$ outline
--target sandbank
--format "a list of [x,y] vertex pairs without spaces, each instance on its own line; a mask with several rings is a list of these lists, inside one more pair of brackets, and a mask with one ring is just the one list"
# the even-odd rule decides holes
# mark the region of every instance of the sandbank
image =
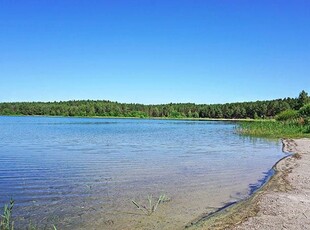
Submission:
[[296,230],[303,229],[310,229],[310,139],[302,138],[304,139],[287,139],[283,140],[283,152],[293,153],[276,163],[274,167],[275,173],[268,182],[247,199],[227,207],[213,214],[203,217],[196,221],[189,224],[186,229],[199,229],[203,230],[212,229],[216,230],[225,229],[243,230],[262,229],[292,229]]

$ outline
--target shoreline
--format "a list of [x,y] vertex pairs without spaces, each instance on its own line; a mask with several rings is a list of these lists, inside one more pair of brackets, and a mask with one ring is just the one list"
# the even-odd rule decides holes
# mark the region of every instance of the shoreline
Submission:
[[[298,203],[286,204],[292,200],[298,202],[303,202],[298,199],[299,197],[294,197],[296,190],[300,189],[302,193],[308,192],[309,196],[306,194],[307,202],[304,204],[310,203],[310,184],[304,190],[299,188],[301,184],[295,185],[293,182],[301,178],[308,178],[308,182],[310,182],[309,176],[310,174],[310,155],[306,155],[310,152],[310,139],[302,138],[304,139],[286,139],[282,140],[282,151],[289,154],[278,161],[272,168],[276,172],[266,182],[251,195],[247,198],[238,202],[227,205],[210,214],[203,216],[187,225],[185,229],[198,229],[205,230],[212,229],[216,230],[227,229],[274,229],[285,228],[304,229],[305,221],[310,227],[310,216],[302,215],[303,219],[293,210],[297,210],[302,213],[310,210]],[[287,214],[287,226],[278,224],[283,224],[283,217]],[[289,201],[279,203],[280,198],[285,198]],[[304,165],[300,169],[300,163]]]
[[36,117],[57,118],[81,118],[102,119],[129,119],[150,120],[175,120],[196,121],[228,121],[235,122],[250,121],[248,122],[257,121],[269,121],[273,119],[262,119],[242,118],[230,118],[232,119],[226,118],[189,118],[183,117],[185,118],[179,117],[181,118],[175,117],[128,117],[100,116],[68,116],[38,115],[4,115],[0,114],[0,117]]

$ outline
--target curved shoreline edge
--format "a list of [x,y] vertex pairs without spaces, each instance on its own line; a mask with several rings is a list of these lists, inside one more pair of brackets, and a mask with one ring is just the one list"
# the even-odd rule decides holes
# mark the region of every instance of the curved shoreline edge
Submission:
[[296,160],[300,159],[301,155],[297,152],[296,147],[297,145],[294,139],[282,139],[282,152],[289,154],[281,159],[275,163],[271,170],[275,172],[258,188],[248,197],[240,201],[230,203],[219,209],[214,212],[210,213],[195,220],[188,224],[185,228],[190,230],[195,229],[201,229],[206,230],[211,229],[218,230],[227,229],[231,229],[245,222],[251,218],[257,216],[261,208],[259,204],[267,192],[286,192],[292,190],[292,186],[288,180],[288,175],[296,165]]

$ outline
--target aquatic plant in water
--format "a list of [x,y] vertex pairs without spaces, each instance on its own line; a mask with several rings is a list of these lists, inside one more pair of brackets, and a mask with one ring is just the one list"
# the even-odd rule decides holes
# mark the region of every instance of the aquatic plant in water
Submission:
[[[148,195],[147,199],[148,201],[148,206],[142,205],[137,202],[134,200],[132,200],[132,203],[140,210],[146,215],[150,216],[151,215],[155,212],[159,204],[165,202],[170,201],[170,199],[164,194],[162,195],[160,195],[158,199],[153,201],[153,199],[152,195]],[[157,202],[154,202],[155,201]]]
[[5,204],[3,214],[1,215],[0,224],[0,230],[13,230],[14,228],[14,222],[11,220],[12,212],[14,204],[14,200],[12,199],[11,199],[9,204]]
[[[3,214],[0,215],[0,230],[14,230],[14,221],[12,221],[12,213],[14,205],[14,201],[11,197],[10,203],[4,205],[4,209]],[[31,223],[30,222],[27,229],[32,230],[37,230],[38,228],[34,225]],[[57,230],[56,226],[52,224],[53,230]]]

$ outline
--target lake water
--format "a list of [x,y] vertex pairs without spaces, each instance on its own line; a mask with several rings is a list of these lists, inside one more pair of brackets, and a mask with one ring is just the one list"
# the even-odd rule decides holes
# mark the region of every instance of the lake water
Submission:
[[[204,214],[211,212],[230,202],[236,201],[249,195],[252,189],[264,178],[275,162],[284,156],[281,150],[281,142],[263,139],[243,137],[235,133],[235,123],[207,121],[124,119],[60,118],[42,117],[4,117],[0,118],[0,206],[8,202],[11,196],[15,199],[14,215],[16,227],[21,228],[31,221],[42,228],[50,228],[53,223],[60,229],[180,229],[193,220]],[[170,199],[160,204],[155,212],[148,217],[132,203],[133,199],[141,205],[148,205],[147,196],[152,194],[155,198],[164,194]]]

